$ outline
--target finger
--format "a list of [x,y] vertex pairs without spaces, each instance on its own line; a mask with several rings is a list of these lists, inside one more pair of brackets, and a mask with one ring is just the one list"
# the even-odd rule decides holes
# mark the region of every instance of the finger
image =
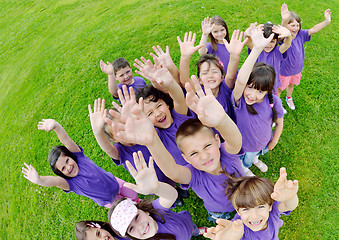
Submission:
[[103,111],[105,108],[105,99],[102,99],[100,111]]
[[141,58],[140,58],[145,65],[147,61],[142,55]]
[[158,58],[158,56],[153,53],[150,53],[150,55],[154,60],[154,58]]
[[139,189],[137,185],[127,182],[126,183],[125,182],[123,186],[133,190],[137,192],[138,192]]
[[180,46],[182,43],[182,42],[179,36],[177,36],[177,40]]
[[[133,166],[129,161],[126,161],[126,165],[129,171],[133,178],[135,178],[137,176],[137,172],[135,168]],[[133,156],[134,158],[134,155]]]
[[195,43],[196,37],[196,33],[193,33],[192,42]]
[[190,31],[188,35],[188,41],[191,42],[192,42],[192,31]]
[[139,151],[137,152],[140,162],[140,163],[143,169],[147,168],[147,166],[143,155],[141,151]]
[[188,38],[188,33],[186,32],[184,36],[184,42],[187,42]]
[[94,113],[97,112],[97,99],[95,99],[94,102]]
[[88,108],[89,112],[89,116],[91,116],[92,112],[91,105],[89,103]]
[[169,54],[169,46],[166,46],[166,54]]
[[133,87],[131,87],[129,88],[130,100],[136,102],[136,95],[134,90]]
[[123,92],[125,100],[125,101],[129,101],[130,99],[130,97],[127,86],[126,85],[122,85],[124,86],[121,88],[123,88]]
[[138,152],[133,152],[133,156],[134,162],[136,169],[136,171],[140,172],[138,171],[142,170],[142,166],[140,162],[139,157],[137,153]]
[[121,89],[118,89],[118,96],[120,101],[122,105],[124,105],[126,101],[125,99],[125,95],[124,97],[123,93]]
[[159,56],[160,54],[159,50],[154,46],[152,48],[157,55]]
[[148,164],[150,169],[154,169],[154,160],[152,156],[150,156],[149,159],[149,164]]
[[279,194],[275,192],[274,191],[271,195],[271,198],[275,200],[277,200],[279,196]]

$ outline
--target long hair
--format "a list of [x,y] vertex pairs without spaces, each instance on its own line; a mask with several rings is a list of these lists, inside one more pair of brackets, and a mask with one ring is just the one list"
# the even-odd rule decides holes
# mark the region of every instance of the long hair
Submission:
[[299,31],[301,28],[301,19],[295,12],[291,11],[290,14],[289,18],[287,20],[287,24],[289,24],[293,22],[295,19],[299,24]]
[[[276,74],[274,68],[270,65],[266,64],[262,62],[257,62],[254,66],[252,71],[249,77],[247,84],[248,85],[258,90],[265,91],[267,91],[268,96],[270,105],[271,104],[273,104],[273,96],[273,92],[272,94]],[[258,114],[253,105],[250,105],[246,104],[247,109],[250,114],[254,115]],[[277,113],[275,108],[274,105],[273,105],[272,110],[273,118],[272,116],[272,120],[274,123],[277,119]]]
[[53,172],[57,175],[63,178],[69,179],[71,178],[65,175],[59,170],[55,166],[61,154],[63,154],[71,158],[77,163],[77,159],[73,153],[68,150],[65,146],[59,145],[58,146],[54,146],[49,153],[48,158],[50,166]]
[[104,222],[100,221],[80,221],[79,223],[78,221],[75,227],[75,233],[77,240],[86,240],[86,232],[89,228],[93,228],[89,225],[97,224],[100,225],[101,229],[103,229],[110,233],[113,237],[117,236],[118,235],[114,232],[109,223]]
[[[219,25],[223,26],[226,30],[226,34],[225,38],[229,44],[230,41],[229,38],[229,33],[228,28],[226,23],[220,16],[216,15],[211,18],[211,24]],[[210,38],[211,45],[215,52],[217,49],[217,43],[215,39],[212,34],[211,32],[209,35],[209,40]]]
[[[145,199],[134,205],[141,210],[145,212],[148,212],[152,218],[158,222],[163,223],[165,223],[165,220],[163,216],[158,210],[154,209],[153,205],[152,204],[152,200],[147,200],[146,201]],[[172,234],[162,233],[158,233],[151,237],[147,239],[157,240],[164,239],[176,240],[176,236]],[[126,198],[120,198],[114,202],[108,213],[108,217],[109,221],[110,221],[112,213],[117,205],[124,200],[126,200]],[[121,236],[119,233],[113,229],[117,235],[118,235],[122,237],[127,237],[133,240],[138,240],[138,239],[131,236],[126,232],[125,236]]]

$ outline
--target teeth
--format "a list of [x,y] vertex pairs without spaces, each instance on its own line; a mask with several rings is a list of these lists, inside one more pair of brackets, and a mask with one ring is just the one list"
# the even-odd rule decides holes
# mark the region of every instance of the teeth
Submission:
[[260,223],[262,221],[260,220],[254,222],[253,220],[251,223],[251,224],[256,225]]

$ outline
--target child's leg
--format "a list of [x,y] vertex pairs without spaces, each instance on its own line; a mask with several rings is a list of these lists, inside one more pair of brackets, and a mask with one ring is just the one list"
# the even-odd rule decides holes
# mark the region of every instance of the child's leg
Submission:
[[125,181],[116,177],[115,177],[119,185],[119,192],[116,197],[115,200],[120,198],[125,197],[130,199],[136,202],[138,202],[141,200],[138,197],[138,193],[133,190],[126,187],[124,187],[124,185]]
[[267,146],[262,150],[260,151],[258,155],[255,156],[253,160],[253,164],[259,168],[261,172],[267,172],[268,168],[268,167],[265,163],[260,160],[259,161],[259,156],[262,155],[263,155],[268,152],[268,146]]
[[287,90],[286,94],[287,98],[291,98],[292,96],[294,85],[295,84],[290,83],[287,87],[287,88],[286,92]]
[[278,95],[279,99],[282,91],[280,88],[278,88],[276,94],[277,97]]

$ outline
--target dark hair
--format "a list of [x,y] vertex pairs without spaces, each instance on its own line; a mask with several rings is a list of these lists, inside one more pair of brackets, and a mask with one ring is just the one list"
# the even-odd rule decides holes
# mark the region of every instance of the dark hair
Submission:
[[148,99],[149,101],[156,102],[160,99],[161,99],[168,105],[170,110],[174,109],[173,108],[173,101],[171,97],[167,94],[155,88],[152,84],[148,84],[148,85],[142,88],[139,88],[136,93],[136,98],[138,102],[141,97],[145,100]]
[[207,62],[210,68],[211,63],[212,63],[218,67],[220,70],[223,78],[225,75],[224,66],[220,63],[220,59],[215,55],[209,54],[203,54],[199,59],[196,64],[197,68],[197,75],[199,79],[200,75],[201,67],[203,63]]
[[[165,223],[165,220],[163,216],[153,207],[152,202],[154,200],[148,199],[142,199],[140,202],[135,204],[136,207],[144,212],[148,212],[152,218],[159,222],[163,224]],[[147,239],[151,239],[158,240],[163,239],[169,239],[176,240],[176,236],[172,234],[162,233],[158,233],[151,237]],[[110,221],[112,213],[117,205],[124,200],[126,200],[126,198],[120,198],[114,202],[108,213],[108,217],[109,221]],[[121,236],[118,232],[113,229],[116,233],[118,235],[122,237],[127,237],[133,240],[138,240],[138,239],[131,236],[126,232],[125,236]]]
[[247,176],[245,177],[228,177],[228,180],[225,181],[227,185],[225,195],[228,195],[227,199],[231,200],[233,207],[237,210],[240,208],[253,208],[259,205],[267,204],[271,206],[274,201],[271,196],[274,190],[274,185],[272,181],[266,178],[254,176]]
[[[269,22],[265,23],[264,24],[264,32],[263,34],[265,38],[267,38],[273,33],[272,28],[274,25],[273,23]],[[274,35],[273,39],[277,39],[278,40],[278,34],[274,33]],[[278,43],[278,41],[276,42]]]
[[287,20],[287,24],[289,24],[293,22],[295,19],[299,24],[299,31],[301,28],[301,20],[300,18],[295,12],[291,11],[290,14],[289,18]]
[[[228,28],[226,23],[220,16],[216,15],[211,18],[211,24],[220,25],[222,25],[226,30],[226,34],[225,38],[229,44],[230,41],[229,38],[229,33]],[[211,33],[209,35],[209,40],[210,38],[211,45],[215,52],[217,49],[217,45],[216,41],[213,36],[211,31]]]
[[59,170],[55,166],[61,154],[63,154],[71,158],[77,163],[77,159],[75,155],[71,152],[64,146],[60,145],[56,146],[54,146],[49,153],[48,158],[50,166],[53,172],[57,175],[63,178],[69,179],[71,178],[65,175]]
[[121,69],[126,67],[130,67],[130,65],[126,59],[124,58],[118,58],[114,60],[112,64],[113,65],[114,73],[116,74],[117,71]]
[[180,142],[183,138],[194,135],[195,134],[203,129],[206,129],[210,131],[213,136],[215,135],[212,129],[211,128],[204,125],[203,125],[199,119],[189,119],[187,120],[181,124],[177,130],[175,138],[176,143],[179,149],[181,150],[181,147]]
[[[256,89],[264,91],[267,91],[268,96],[270,105],[271,104],[273,104],[273,92],[272,94],[276,74],[274,68],[270,65],[266,64],[262,62],[257,62],[254,66],[248,80],[247,85],[248,85]],[[246,104],[247,109],[250,114],[254,115],[258,114],[253,105],[250,105]],[[272,121],[275,122],[277,118],[277,115],[275,107],[273,105],[272,110],[272,115],[273,113]]]
[[75,228],[75,233],[77,240],[86,240],[86,232],[89,228],[93,228],[89,225],[95,224],[99,224],[101,228],[102,229],[106,230],[108,232],[114,237],[118,236],[113,230],[109,223],[104,222],[100,221],[79,221],[81,222],[77,222]]

